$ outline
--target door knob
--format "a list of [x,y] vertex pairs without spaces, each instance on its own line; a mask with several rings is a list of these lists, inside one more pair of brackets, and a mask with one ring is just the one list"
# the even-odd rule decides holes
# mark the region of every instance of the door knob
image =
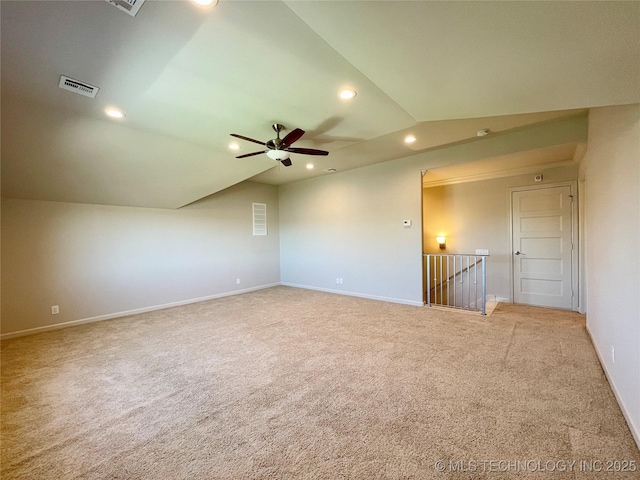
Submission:
[[517,251],[516,250],[515,255],[526,255],[526,254],[519,252],[521,251]]

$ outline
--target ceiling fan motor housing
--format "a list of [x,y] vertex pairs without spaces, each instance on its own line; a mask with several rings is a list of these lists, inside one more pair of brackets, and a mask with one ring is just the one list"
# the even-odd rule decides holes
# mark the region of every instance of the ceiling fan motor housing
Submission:
[[271,140],[270,140],[266,142],[266,146],[270,149],[275,150],[279,150],[281,146],[282,142],[282,140],[278,138],[275,139]]

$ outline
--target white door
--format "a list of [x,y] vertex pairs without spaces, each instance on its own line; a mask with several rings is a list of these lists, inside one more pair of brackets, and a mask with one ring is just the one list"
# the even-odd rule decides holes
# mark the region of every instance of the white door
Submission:
[[513,287],[515,303],[572,309],[572,237],[572,194],[571,187],[567,185],[512,192],[512,225]]

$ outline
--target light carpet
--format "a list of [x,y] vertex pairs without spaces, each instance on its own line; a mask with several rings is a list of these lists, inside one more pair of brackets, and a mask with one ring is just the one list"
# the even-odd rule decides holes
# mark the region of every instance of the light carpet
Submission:
[[[573,312],[500,304],[490,317],[395,304],[286,287],[274,288],[133,316],[2,341],[2,479],[378,479],[481,478],[639,478],[640,455],[601,368],[587,334],[583,316]],[[635,462],[636,472],[605,472],[609,461]]]

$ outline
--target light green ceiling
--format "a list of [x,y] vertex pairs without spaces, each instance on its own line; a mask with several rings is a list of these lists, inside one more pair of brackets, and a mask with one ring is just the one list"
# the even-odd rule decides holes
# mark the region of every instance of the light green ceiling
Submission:
[[[476,129],[490,128],[497,133],[572,114],[583,114],[589,107],[640,102],[640,5],[636,2],[342,2],[220,1],[218,6],[203,9],[188,1],[147,1],[133,18],[103,1],[1,1],[2,69],[2,192],[4,197],[150,207],[177,208],[249,178],[276,185],[322,174],[328,166],[343,170],[395,159],[474,139]],[[265,141],[274,137],[270,125],[275,122],[308,131],[296,146],[329,150],[329,157],[292,156],[293,167],[277,167],[264,155],[235,160],[236,155],[261,149],[244,141],[238,154],[227,149],[233,132]],[[58,89],[61,74],[101,87],[95,100]],[[359,95],[351,102],[340,101],[336,92],[345,85],[355,88]],[[120,122],[104,116],[107,106],[120,107],[128,116]],[[410,132],[419,139],[410,147],[401,141]],[[312,172],[304,167],[309,160],[317,165]]]

